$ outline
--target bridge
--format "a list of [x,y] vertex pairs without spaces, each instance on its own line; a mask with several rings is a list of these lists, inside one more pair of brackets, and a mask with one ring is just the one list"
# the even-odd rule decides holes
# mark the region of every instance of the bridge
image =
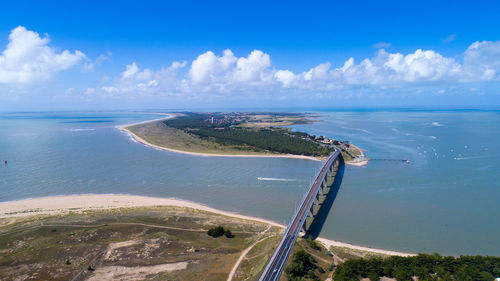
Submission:
[[283,234],[283,237],[274,252],[267,264],[259,280],[262,281],[274,281],[278,280],[291,250],[301,230],[305,232],[305,235],[314,237],[318,236],[335,198],[341,183],[345,166],[344,161],[339,149],[335,148],[335,150],[328,158],[312,183],[309,189],[302,199]]

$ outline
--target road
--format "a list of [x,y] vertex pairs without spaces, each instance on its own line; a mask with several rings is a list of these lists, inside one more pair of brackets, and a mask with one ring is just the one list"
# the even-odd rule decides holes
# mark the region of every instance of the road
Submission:
[[340,152],[336,147],[335,150],[328,158],[304,197],[283,234],[283,237],[264,270],[259,280],[262,281],[275,281],[279,279],[280,275],[291,249],[294,245],[295,241],[301,230],[305,220],[313,204],[329,168],[339,156]]

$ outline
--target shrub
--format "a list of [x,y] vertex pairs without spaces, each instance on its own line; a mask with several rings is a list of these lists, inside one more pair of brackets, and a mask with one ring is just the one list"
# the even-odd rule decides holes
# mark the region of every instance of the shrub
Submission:
[[310,237],[307,237],[306,240],[309,246],[310,247],[314,250],[321,250],[321,248],[317,243],[317,242]]

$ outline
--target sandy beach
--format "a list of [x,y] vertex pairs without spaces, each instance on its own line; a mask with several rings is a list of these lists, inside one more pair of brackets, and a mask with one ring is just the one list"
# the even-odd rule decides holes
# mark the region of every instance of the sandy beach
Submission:
[[[65,214],[71,212],[94,210],[103,210],[117,208],[164,206],[170,206],[190,208],[206,211],[227,216],[256,221],[279,227],[285,228],[285,226],[273,221],[261,218],[248,216],[236,213],[219,210],[199,203],[173,198],[166,198],[142,196],[122,194],[85,194],[83,195],[69,195],[45,197],[4,202],[0,202],[0,219],[5,218],[25,217],[29,216]],[[320,237],[317,239],[328,248],[331,246],[341,247],[387,255],[408,256],[414,254],[381,249],[376,249],[347,243]]]
[[162,150],[178,153],[200,156],[209,157],[239,157],[262,158],[287,158],[304,159],[316,161],[323,161],[323,159],[310,156],[296,155],[289,154],[279,155],[255,155],[247,154],[249,155],[241,154],[221,154],[205,153],[191,152],[173,149],[161,146],[156,145],[148,142],[142,138],[138,136],[126,128],[134,125],[157,121],[162,120],[166,120],[170,118],[163,118],[132,124],[117,126],[116,128],[123,131],[127,133],[131,136],[138,142],[143,144],[147,146]]
[[[321,158],[310,156],[288,154],[270,155],[232,154],[223,154],[207,153],[191,152],[173,149],[153,144],[148,142],[142,138],[138,136],[129,130],[128,127],[135,125],[141,124],[174,118],[177,115],[168,113],[169,117],[151,120],[130,124],[121,125],[116,127],[117,129],[125,132],[130,135],[133,139],[142,144],[151,147],[158,149],[172,152],[198,156],[211,157],[238,157],[261,158],[282,158],[303,159],[317,161],[323,161],[327,158]],[[369,163],[367,159],[362,161],[348,161],[344,162],[348,165],[357,166],[363,166]]]

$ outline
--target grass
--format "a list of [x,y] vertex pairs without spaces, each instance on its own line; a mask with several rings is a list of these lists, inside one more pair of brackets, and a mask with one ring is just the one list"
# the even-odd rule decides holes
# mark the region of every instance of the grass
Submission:
[[353,258],[367,258],[380,257],[385,258],[383,257],[387,257],[390,255],[381,254],[373,252],[354,249],[343,247],[332,246],[331,245],[330,250],[333,254],[342,259],[345,260]]
[[[316,265],[325,271],[321,273],[319,269],[315,270],[315,274],[319,277],[320,280],[325,280],[332,276],[332,271],[327,270],[333,262],[333,258],[326,254],[327,249],[322,246],[322,245],[318,243],[320,249],[318,250],[311,248],[306,240],[302,238],[298,238],[293,248],[292,249],[288,259],[285,265],[285,268],[292,263],[291,261],[294,254],[301,249],[306,251],[307,253],[311,254],[316,261]],[[284,271],[279,280],[282,281],[286,281],[287,279]]]
[[[313,122],[309,116],[301,114],[236,114],[231,116],[239,119],[232,125],[239,128],[237,133],[233,133],[229,136],[227,132],[222,132],[215,129],[207,131],[204,126],[209,126],[203,118],[208,118],[211,114],[199,116],[193,113],[192,117],[184,115],[175,120],[165,121],[154,121],[130,126],[126,128],[133,133],[147,142],[168,149],[194,153],[229,155],[274,155],[287,154],[283,151],[300,151],[304,150],[302,154],[309,155],[315,151],[321,153],[325,149],[316,144],[304,145],[301,140],[289,139],[282,134],[276,134],[261,136],[257,136],[257,144],[254,135],[247,130],[259,132],[260,128],[272,128],[275,132],[277,128],[297,124],[304,124]],[[199,125],[206,130],[197,134]],[[221,118],[221,114],[214,114],[217,118]],[[266,142],[262,142],[261,138],[268,138]],[[311,151],[311,145],[317,147]],[[222,126],[229,126],[225,122]],[[245,135],[243,141],[241,133]]]
[[271,256],[276,246],[279,242],[281,238],[280,233],[280,229],[274,227],[274,228],[270,230],[270,234],[264,238],[249,251],[245,259],[241,263],[235,275],[233,280],[258,280],[261,272],[262,272],[268,260]]
[[[0,280],[12,280],[18,277],[36,280],[69,280],[78,273],[84,272],[85,277],[111,266],[139,267],[180,262],[185,261],[189,262],[188,270],[183,270],[159,273],[155,276],[170,280],[225,280],[235,261],[243,250],[250,245],[267,226],[261,223],[233,218],[196,210],[170,207],[157,207],[153,208],[129,208],[100,211],[90,211],[66,215],[46,216],[35,219],[31,217],[20,219],[0,227]],[[207,236],[206,229],[219,224],[231,229],[235,237],[230,239],[224,237],[214,238]],[[114,258],[103,258],[113,243],[129,241],[136,244],[113,250],[111,254]],[[182,230],[147,226],[143,224],[166,227],[187,228]],[[95,271],[88,271],[87,267],[92,264]]]
[[272,155],[273,153],[268,152],[251,147],[242,145],[221,145],[215,142],[203,139],[185,132],[181,130],[166,126],[163,122],[157,121],[128,127],[126,128],[149,143],[170,149],[196,153],[221,154],[225,154],[230,155],[234,154],[245,155]]

